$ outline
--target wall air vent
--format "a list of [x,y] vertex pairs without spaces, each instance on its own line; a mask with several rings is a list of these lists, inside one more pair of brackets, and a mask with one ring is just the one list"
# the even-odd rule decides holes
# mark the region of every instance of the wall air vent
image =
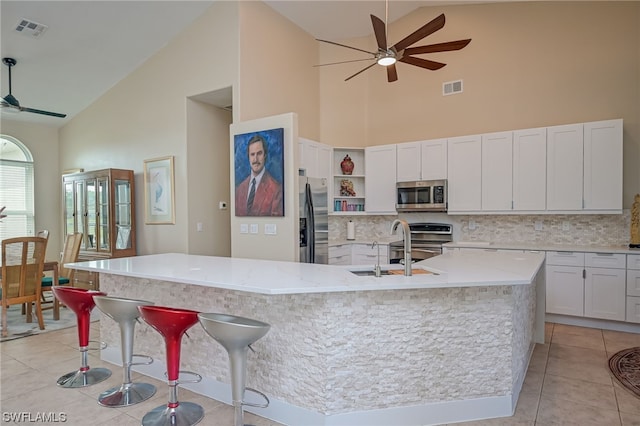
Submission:
[[48,26],[23,18],[18,23],[15,29],[15,31],[23,35],[27,36],[31,38],[40,38],[44,32],[48,29]]
[[443,83],[443,96],[446,96],[461,93],[463,92],[463,82],[462,80],[459,80],[455,81],[447,82]]

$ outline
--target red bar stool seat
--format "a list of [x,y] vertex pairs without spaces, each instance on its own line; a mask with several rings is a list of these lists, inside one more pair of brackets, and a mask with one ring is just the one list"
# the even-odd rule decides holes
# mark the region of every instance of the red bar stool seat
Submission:
[[99,295],[104,296],[106,293],[71,287],[54,286],[52,289],[54,296],[74,312],[77,318],[79,343],[79,349],[81,353],[82,361],[80,369],[66,374],[60,377],[57,381],[58,386],[66,388],[74,388],[85,387],[105,380],[111,376],[111,370],[104,368],[91,368],[88,364],[88,359],[90,324],[90,316],[91,312],[95,306],[93,295]]
[[189,426],[197,424],[204,416],[204,409],[200,405],[189,402],[179,402],[177,396],[177,388],[180,374],[190,374],[196,376],[195,380],[181,382],[183,383],[201,381],[201,376],[195,373],[179,370],[180,362],[181,340],[186,331],[198,322],[198,311],[159,306],[138,306],[141,318],[162,335],[165,341],[166,351],[167,376],[170,394],[168,404],[154,408],[142,418],[142,426]]

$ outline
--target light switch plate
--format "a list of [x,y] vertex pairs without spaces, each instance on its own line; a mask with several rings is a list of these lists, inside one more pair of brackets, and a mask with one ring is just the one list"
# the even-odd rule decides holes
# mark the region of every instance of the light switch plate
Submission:
[[258,224],[250,224],[250,233],[253,234],[257,234],[258,232]]
[[277,229],[276,224],[265,224],[264,227],[264,233],[267,235],[276,235],[277,233]]
[[246,234],[250,231],[249,230],[248,224],[240,224],[240,233],[242,234]]

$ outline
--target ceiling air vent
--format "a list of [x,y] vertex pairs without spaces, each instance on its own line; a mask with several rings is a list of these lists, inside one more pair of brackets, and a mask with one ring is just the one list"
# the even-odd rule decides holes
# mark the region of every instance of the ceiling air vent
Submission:
[[455,81],[447,82],[443,83],[443,96],[446,96],[454,94],[462,93],[463,89],[463,82],[462,80],[459,80]]
[[33,38],[40,38],[43,33],[49,28],[47,26],[24,18],[20,20],[15,29],[15,31],[23,35]]

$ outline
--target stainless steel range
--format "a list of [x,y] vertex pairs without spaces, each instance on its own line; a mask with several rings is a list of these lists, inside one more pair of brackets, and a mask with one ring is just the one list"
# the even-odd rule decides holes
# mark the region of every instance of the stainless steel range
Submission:
[[[409,224],[411,237],[411,256],[413,262],[424,260],[442,253],[442,244],[452,241],[452,225],[440,223],[415,223]],[[389,245],[389,255],[390,263],[404,263],[404,246],[402,241],[394,242]]]

